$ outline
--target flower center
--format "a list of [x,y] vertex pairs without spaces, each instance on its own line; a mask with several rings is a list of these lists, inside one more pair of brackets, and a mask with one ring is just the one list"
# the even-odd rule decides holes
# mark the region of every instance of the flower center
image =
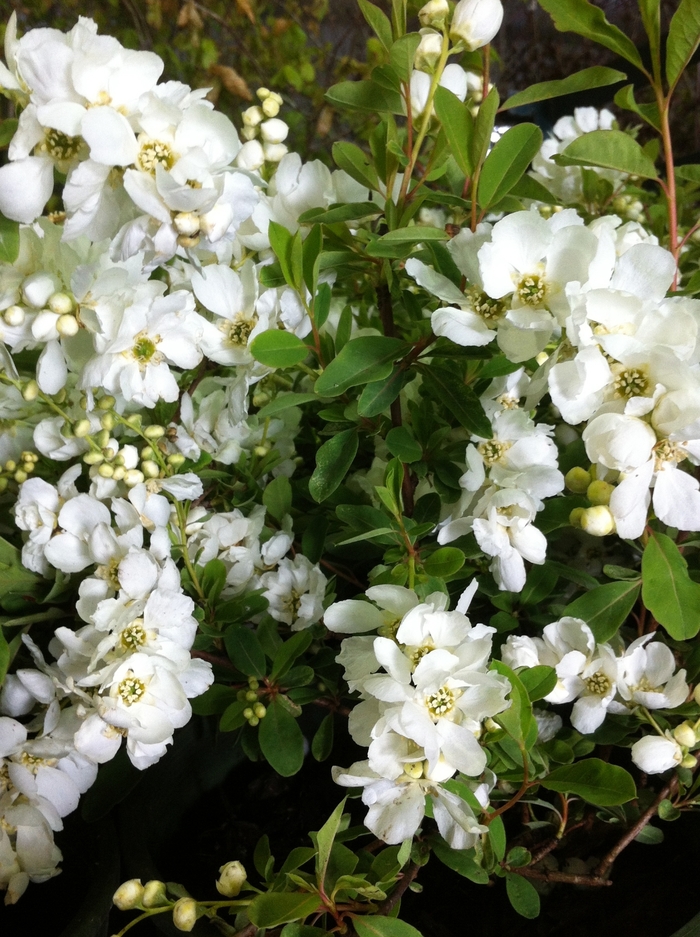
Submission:
[[222,320],[219,325],[220,330],[225,334],[227,343],[235,346],[246,347],[248,343],[250,335],[257,322],[257,316],[248,317],[244,312],[238,312],[232,320]]
[[455,705],[455,694],[449,687],[444,686],[426,697],[426,705],[430,713],[434,717],[441,717],[446,715],[454,709]]
[[167,171],[171,168],[175,161],[175,157],[169,145],[160,141],[154,140],[145,140],[142,144],[136,159],[136,165],[144,172],[154,175],[157,165],[162,165]]
[[82,138],[78,136],[69,136],[53,128],[50,128],[45,131],[45,140],[42,147],[51,158],[59,162],[73,159],[77,156],[82,146]]
[[507,450],[511,447],[511,443],[502,441],[490,440],[479,444],[477,448],[485,464],[491,466],[500,461]]
[[120,590],[120,584],[118,576],[119,558],[114,557],[106,564],[97,566],[95,572],[95,576],[99,579],[106,581],[114,591]]
[[134,343],[131,350],[131,355],[137,362],[142,370],[150,363],[155,364],[159,364],[164,356],[156,349],[162,338],[158,335],[151,337],[146,331],[142,331],[135,336]]
[[505,393],[496,398],[496,402],[505,410],[512,410],[519,409],[519,398],[514,397],[509,394]]
[[37,772],[40,767],[45,766],[54,767],[57,763],[57,759],[53,758],[49,758],[47,759],[36,756],[24,751],[19,756],[18,761],[21,764],[34,774]]
[[467,294],[472,306],[473,311],[487,322],[499,320],[507,312],[507,306],[503,301],[491,298],[484,292],[476,288],[472,288]]
[[594,674],[585,680],[584,682],[588,691],[593,695],[604,696],[608,693],[612,685],[610,679],[603,673],[599,671]]
[[140,700],[146,692],[146,686],[143,681],[135,677],[131,676],[121,681],[118,687],[118,693],[125,705],[130,706]]
[[628,399],[632,397],[645,395],[649,387],[649,379],[642,368],[632,367],[622,369],[617,375],[614,382],[614,392],[616,397]]
[[546,296],[547,288],[544,278],[537,274],[530,274],[521,278],[518,282],[516,292],[521,301],[526,305],[535,306],[540,306],[543,302]]
[[415,669],[422,658],[436,648],[430,641],[420,646],[414,647],[407,647],[405,650],[412,663],[412,669]]
[[403,764],[404,773],[407,777],[416,780],[420,779],[423,775],[424,769],[424,765],[423,761],[417,761],[415,762],[408,762]]
[[147,642],[147,636],[146,631],[143,625],[143,619],[137,618],[126,628],[122,632],[120,638],[120,644],[123,649],[127,651],[131,651]]
[[655,461],[655,470],[659,471],[663,463],[669,462],[676,464],[685,460],[686,454],[680,446],[667,439],[663,439],[654,447]]

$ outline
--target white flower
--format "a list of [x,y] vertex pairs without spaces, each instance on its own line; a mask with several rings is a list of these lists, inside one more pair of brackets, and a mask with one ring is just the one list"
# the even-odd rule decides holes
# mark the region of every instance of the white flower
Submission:
[[268,612],[275,620],[289,624],[294,632],[310,626],[319,620],[323,614],[323,599],[325,595],[327,580],[317,565],[313,564],[302,554],[297,554],[293,560],[285,558],[281,560],[276,570],[264,573],[260,578],[260,587],[264,589],[263,595],[269,602]]
[[680,670],[674,674],[676,666],[674,655],[668,646],[656,641],[649,643],[652,636],[646,635],[632,642],[619,662],[618,693],[631,706],[638,705],[651,709],[673,709],[681,705],[687,698],[689,689],[685,679],[686,671]]
[[668,737],[652,736],[645,736],[634,743],[631,749],[632,760],[639,769],[647,774],[659,774],[679,766],[683,759],[683,752],[681,746],[669,735]]
[[656,442],[656,436],[652,428],[645,422],[638,418],[615,412],[608,412],[597,416],[589,422],[582,436],[590,462],[601,464],[607,468],[623,472],[632,472],[647,461]]
[[500,28],[504,13],[502,3],[498,0],[459,0],[454,10],[450,28],[450,37],[457,43],[462,43],[468,51],[474,51],[491,42]]

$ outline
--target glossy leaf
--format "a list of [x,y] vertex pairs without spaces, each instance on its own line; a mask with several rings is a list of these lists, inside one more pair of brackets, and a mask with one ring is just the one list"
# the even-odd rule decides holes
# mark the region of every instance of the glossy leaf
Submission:
[[256,896],[247,909],[247,915],[251,922],[259,928],[270,928],[293,921],[302,920],[312,914],[319,907],[320,901],[318,894],[267,892]]
[[700,630],[700,585],[690,578],[686,561],[671,538],[664,534],[652,530],[642,558],[642,596],[645,605],[656,619],[674,639],[681,641],[695,636]]
[[398,396],[407,379],[406,370],[397,364],[385,379],[368,383],[363,389],[358,402],[358,415],[366,417],[376,416],[385,411]]
[[462,383],[454,373],[431,363],[430,368],[420,368],[424,384],[438,401],[442,403],[461,425],[475,435],[485,438],[491,438],[493,434],[491,424],[485,414],[479,399],[471,389]]
[[587,0],[538,0],[541,7],[550,14],[556,29],[562,32],[574,32],[602,45],[626,59],[639,68],[643,68],[642,60],[637,49],[631,40],[619,29],[608,22],[602,9]]
[[666,69],[667,80],[671,87],[675,86],[698,46],[700,42],[700,6],[696,0],[681,0],[679,5],[671,20],[667,42]]
[[318,400],[318,395],[311,393],[290,393],[282,394],[263,407],[258,412],[259,418],[265,418],[276,414],[294,406],[300,406],[306,403],[314,400]]
[[529,668],[523,668],[518,674],[531,702],[534,702],[543,698],[549,694],[554,688],[557,682],[557,675],[554,668],[546,665],[539,665]]
[[602,66],[595,66],[581,70],[563,79],[537,83],[520,92],[513,95],[501,106],[501,110],[506,110],[553,98],[614,84],[626,79],[626,75],[618,70]]
[[592,589],[568,605],[564,611],[564,615],[584,620],[589,626],[598,642],[606,642],[615,635],[620,626],[624,623],[631,611],[639,595],[640,589],[640,580],[608,583]]
[[463,567],[465,560],[465,555],[459,548],[446,546],[440,548],[433,553],[427,556],[423,564],[424,569],[427,575],[441,579],[453,575]]
[[333,713],[329,713],[322,721],[317,730],[313,738],[311,746],[312,755],[316,761],[323,761],[329,757],[333,746],[334,734],[334,720]]
[[355,203],[342,203],[331,205],[326,209],[322,208],[310,209],[299,216],[299,223],[313,223],[332,224],[360,219],[381,213],[382,209],[378,203],[370,202],[357,202]]
[[625,803],[636,797],[636,788],[632,776],[622,768],[608,763],[596,758],[590,758],[568,765],[564,765],[556,769],[539,782],[542,786],[551,791],[574,794],[597,806],[611,806]]
[[228,655],[235,667],[247,676],[252,676],[258,678],[264,677],[266,672],[266,665],[265,654],[255,633],[247,627],[240,625],[234,625],[225,630],[224,641]]
[[497,142],[484,162],[478,184],[478,203],[483,208],[487,208],[498,203],[514,186],[523,175],[540,148],[543,138],[541,130],[533,124],[523,123],[510,128]]
[[391,429],[386,437],[386,441],[387,447],[392,455],[398,458],[405,463],[410,463],[418,461],[422,458],[422,448],[408,428],[404,426],[398,426]]
[[359,445],[357,430],[353,428],[336,435],[323,444],[318,451],[316,457],[316,466],[309,482],[309,491],[314,500],[320,503],[328,498],[342,482],[354,459]]
[[263,493],[263,503],[272,517],[279,521],[290,512],[292,504],[292,490],[288,477],[281,475],[269,481]]
[[308,348],[295,334],[279,329],[269,329],[259,334],[252,342],[250,346],[250,352],[257,361],[271,368],[284,368],[291,367],[304,361],[309,352]]
[[319,396],[338,396],[353,386],[383,380],[391,374],[394,363],[406,349],[408,345],[399,339],[381,336],[364,336],[349,341],[316,381],[314,389]]
[[596,130],[582,135],[570,143],[563,152],[552,159],[559,165],[598,166],[650,179],[656,179],[658,174],[653,162],[638,143],[630,135],[618,130]]
[[259,733],[259,742],[262,753],[275,771],[286,778],[300,771],[304,758],[304,738],[297,721],[283,704],[279,696],[269,703],[264,719],[260,720]]

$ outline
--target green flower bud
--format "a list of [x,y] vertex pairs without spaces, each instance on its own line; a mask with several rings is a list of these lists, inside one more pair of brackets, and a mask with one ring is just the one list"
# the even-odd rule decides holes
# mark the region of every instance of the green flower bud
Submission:
[[586,495],[593,505],[609,505],[611,496],[615,489],[614,486],[605,481],[599,480],[595,480],[587,487]]
[[39,395],[39,388],[36,380],[32,379],[27,382],[23,388],[22,393],[23,399],[28,402],[36,400]]
[[578,507],[573,509],[570,513],[569,518],[569,522],[571,526],[581,528],[581,520],[584,513],[585,509],[581,507]]
[[102,477],[107,478],[111,478],[115,475],[115,470],[113,466],[107,463],[100,464],[98,470],[98,474]]
[[78,438],[84,438],[90,435],[92,430],[90,421],[87,419],[81,419],[74,424],[73,429],[74,435]]
[[680,766],[684,768],[690,769],[694,769],[697,764],[696,758],[691,754],[687,754],[683,759]]
[[72,297],[66,293],[62,292],[56,292],[49,297],[47,304],[49,309],[60,317],[72,313],[76,307]]
[[675,727],[673,731],[673,736],[678,743],[686,748],[690,748],[695,745],[697,740],[695,731],[693,726],[690,722],[685,722]]
[[160,469],[157,463],[151,460],[146,460],[141,463],[141,469],[145,477],[150,478],[157,478],[160,474]]
[[245,719],[248,720],[252,719],[254,716],[254,712],[252,708],[248,707],[244,709],[242,714]]
[[599,505],[583,510],[580,522],[582,529],[593,536],[602,537],[606,536],[614,531],[615,527],[615,521],[608,507],[604,505]]
[[246,694],[246,698],[249,702],[253,702],[257,701],[257,692],[251,689],[252,690],[247,691]]
[[95,438],[98,446],[102,448],[106,447],[110,439],[110,434],[108,430],[103,428],[97,434]]
[[100,424],[103,429],[111,432],[114,428],[115,424],[115,420],[114,416],[110,413],[105,413],[100,420]]
[[580,466],[576,466],[569,470],[565,476],[565,483],[567,488],[575,494],[585,494],[592,480],[590,473]]
[[259,723],[260,720],[257,716],[253,715],[248,721],[249,725],[252,727],[256,727]]
[[131,910],[140,906],[143,897],[144,889],[140,879],[132,879],[121,884],[113,896],[113,904],[120,910],[124,911]]
[[255,716],[259,719],[263,719],[266,715],[267,710],[264,704],[258,701],[253,707],[253,711]]
[[173,908],[173,922],[175,927],[182,931],[188,932],[193,929],[197,919],[198,913],[198,906],[196,901],[188,897],[178,899]]
[[155,454],[154,449],[149,444],[141,449],[140,454],[141,459],[152,459]]
[[174,468],[178,468],[182,466],[186,460],[186,457],[180,453],[175,453],[168,456],[167,460],[168,464]]
[[113,408],[116,402],[116,398],[111,395],[105,395],[98,401],[96,405],[98,409],[107,411]]
[[238,861],[231,861],[219,868],[220,876],[216,883],[216,887],[218,892],[226,897],[233,898],[239,894],[242,886],[247,879],[247,874],[244,866]]
[[418,14],[421,26],[426,27],[431,27],[437,29],[442,29],[449,14],[449,6],[447,0],[430,0],[419,10]]
[[148,439],[152,440],[156,440],[164,436],[166,431],[164,427],[156,424],[148,426],[144,429],[144,436]]
[[8,460],[5,464],[4,468],[8,472],[14,472],[17,467],[17,463],[13,460]]
[[26,481],[28,476],[26,472],[19,468],[13,475],[14,480],[19,484],[21,484]]
[[9,481],[6,477],[0,477],[0,493],[5,491],[8,487]]
[[141,904],[146,908],[163,907],[170,903],[167,897],[165,882],[156,880],[150,880],[144,887],[144,892]]
[[105,458],[104,453],[95,451],[91,451],[83,456],[83,462],[88,465],[97,465],[103,462]]

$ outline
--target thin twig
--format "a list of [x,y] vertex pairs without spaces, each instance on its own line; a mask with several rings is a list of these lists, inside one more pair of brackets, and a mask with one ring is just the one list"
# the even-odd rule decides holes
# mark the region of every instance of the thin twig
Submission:
[[400,881],[395,889],[389,897],[378,905],[376,914],[387,916],[393,908],[397,904],[418,874],[420,867],[416,862],[410,862]]
[[523,868],[516,868],[509,870],[513,873],[524,877],[552,883],[557,882],[594,887],[601,887],[610,886],[613,884],[611,880],[602,878],[595,876],[582,875],[553,871],[541,871],[535,870],[529,867]]

